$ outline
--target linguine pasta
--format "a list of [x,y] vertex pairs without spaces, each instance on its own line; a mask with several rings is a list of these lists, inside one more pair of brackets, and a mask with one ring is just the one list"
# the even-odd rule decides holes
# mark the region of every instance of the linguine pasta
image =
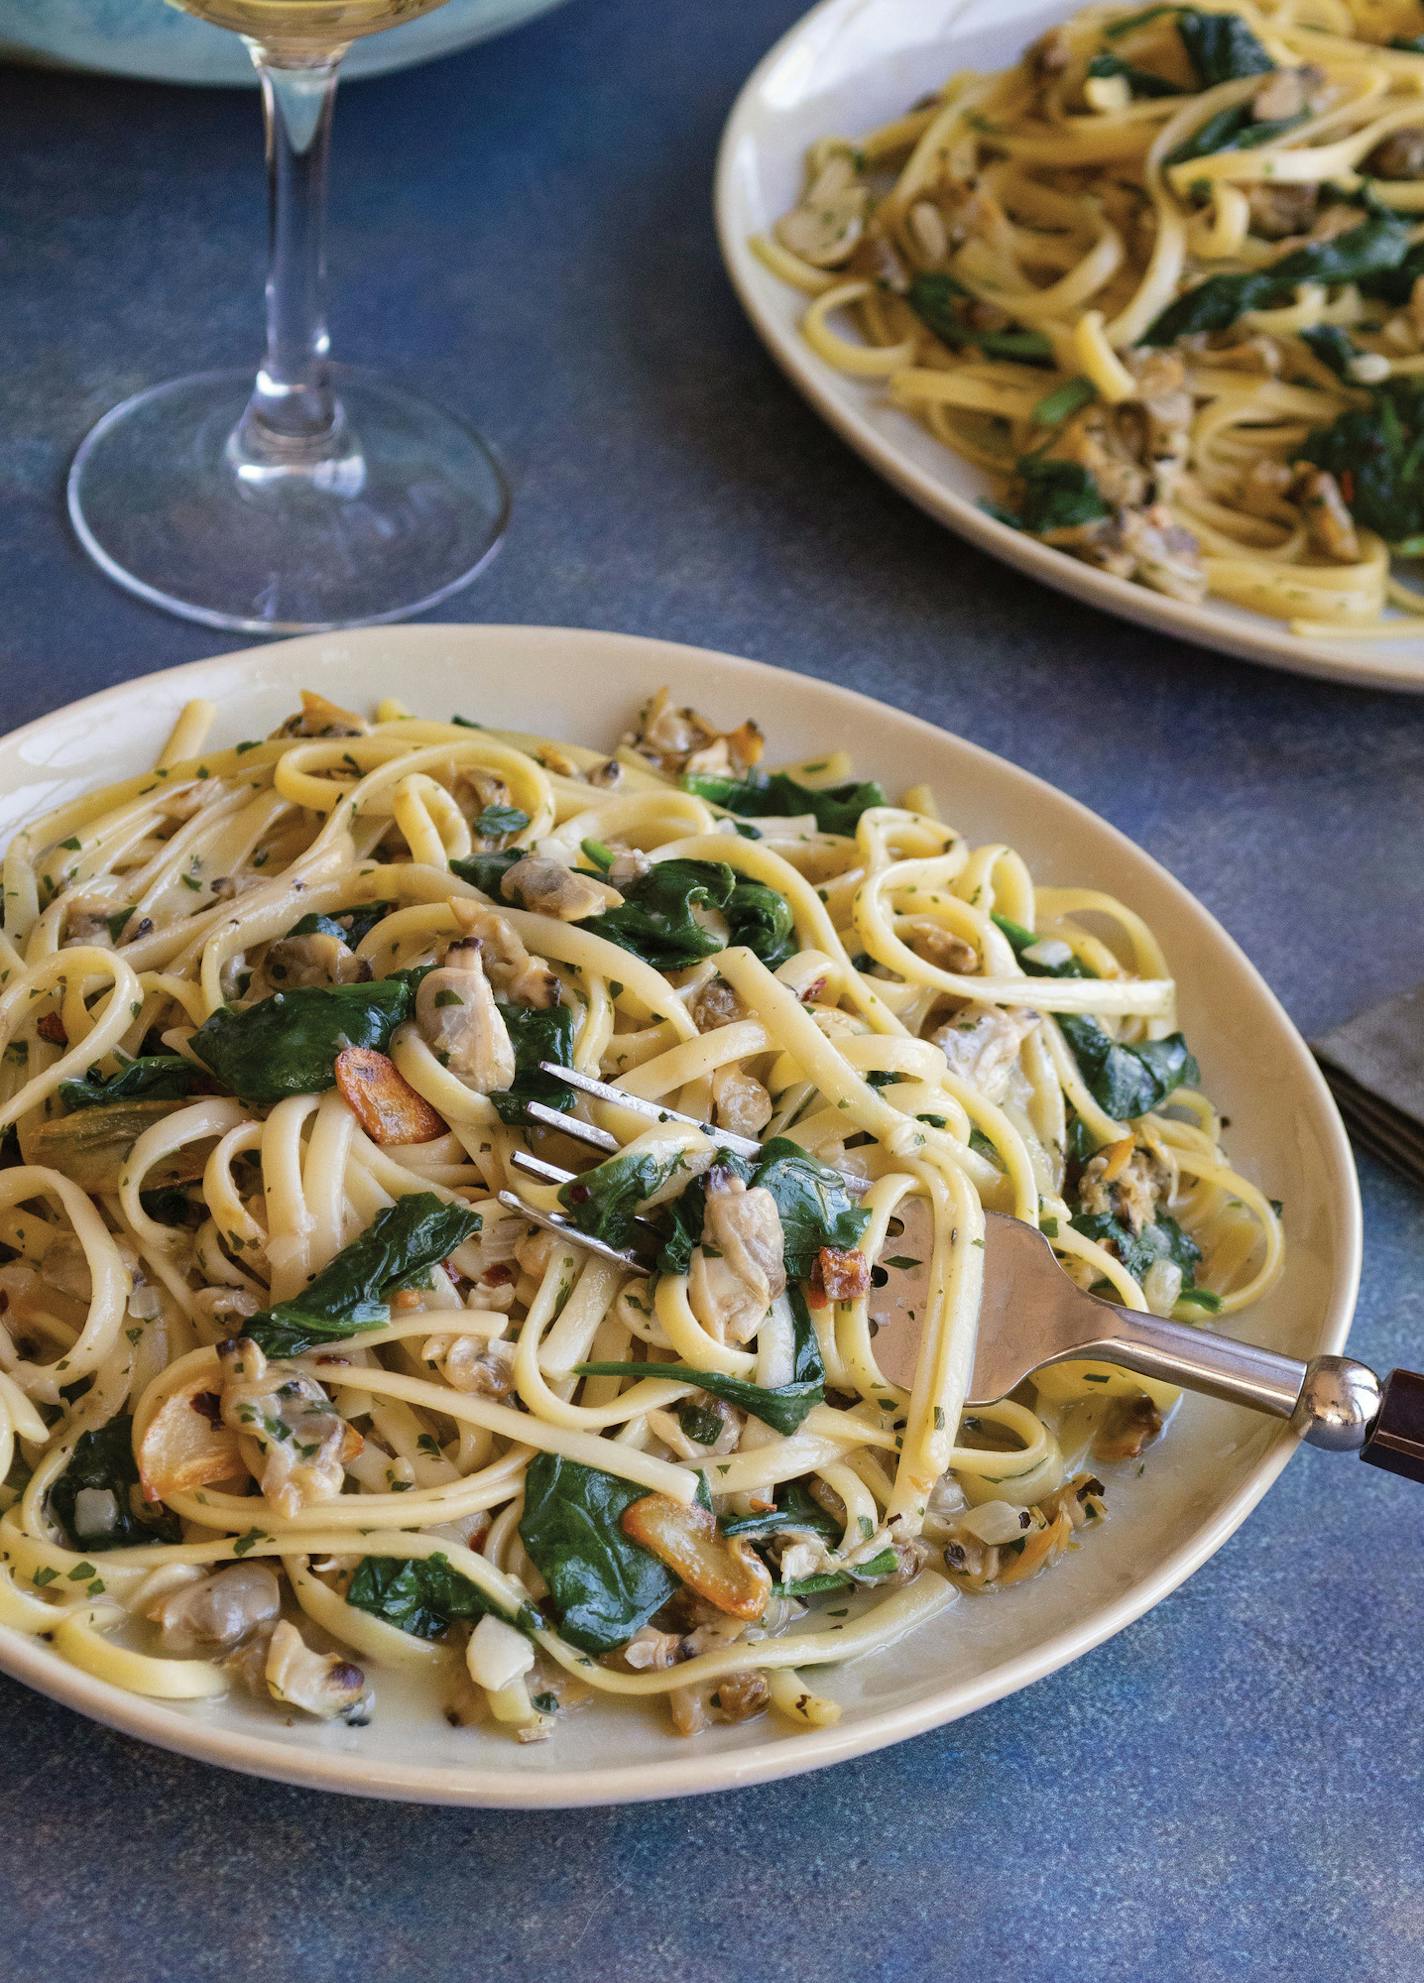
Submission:
[[[1278,1211],[1230,1167],[1175,1013],[1175,989],[1153,933],[1131,910],[1088,887],[1038,886],[1011,847],[968,843],[921,787],[893,802],[838,755],[768,774],[754,723],[727,734],[656,696],[615,754],[380,708],[371,722],[311,696],[268,740],[210,747],[211,705],[191,704],[152,771],[69,802],[21,832],[6,852],[0,962],[0,1621],[118,1686],[177,1701],[245,1688],[281,1709],[364,1720],[392,1669],[424,1681],[434,1710],[537,1739],[590,1695],[666,1703],[679,1730],[772,1709],[803,1727],[837,1718],[815,1669],[887,1646],[963,1592],[1008,1588],[1059,1559],[1104,1512],[1107,1476],[1160,1432],[1173,1393],[1103,1366],[1058,1366],[997,1405],[965,1416],[989,1206],[1041,1225],[1071,1275],[1129,1305],[1196,1319],[1250,1304],[1281,1270]],[[530,1118],[533,1103],[575,1104],[542,1060],[591,1072],[710,1124],[706,1133],[594,1105],[618,1146],[605,1159]],[[601,1242],[656,1252],[649,1277],[539,1228],[499,1201],[508,1186]],[[924,1334],[910,1385],[878,1369],[876,1323],[890,1301],[914,1305]],[[579,1173],[570,1186],[532,1182],[511,1164],[521,1149]],[[756,1164],[719,1147],[719,1129],[759,1139]]]
[[803,335],[827,363],[880,386],[950,448],[1003,479],[1001,518],[1098,567],[1188,601],[1210,594],[1292,623],[1297,632],[1395,636],[1404,629],[1385,609],[1422,610],[1400,562],[1424,555],[1424,9],[1417,0],[1212,0],[1207,6],[1085,7],[999,74],[959,73],[904,115],[854,142],[830,137],[811,147],[802,202],[753,245],[773,271],[809,295]]

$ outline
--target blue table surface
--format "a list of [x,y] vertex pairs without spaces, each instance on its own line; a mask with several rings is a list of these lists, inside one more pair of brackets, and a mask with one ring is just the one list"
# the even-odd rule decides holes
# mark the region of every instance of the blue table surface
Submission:
[[[0,1976],[130,1983],[450,1979],[1046,1979],[1081,1973],[1100,1983],[1219,1983],[1248,1976],[1424,1978],[1421,1503],[1403,1482],[1308,1453],[1226,1548],[1176,1595],[1088,1659],[963,1723],[825,1774],[694,1803],[524,1816],[383,1806],[268,1785],[139,1748],[8,1682],[0,1690]],[[503,555],[443,616],[608,627],[698,641],[853,685],[1003,752],[1082,798],[1164,860],[1242,942],[1308,1034],[1418,980],[1422,966],[1424,707],[1251,668],[1115,623],[1000,568],[923,518],[864,469],[784,385],[743,320],[719,269],[708,211],[715,141],[738,82],[797,12],[797,1],[575,0],[536,25],[440,65],[350,89],[340,111],[332,262],[337,343],[349,358],[384,361],[484,424],[514,468],[518,506]],[[87,564],[67,533],[59,496],[66,460],[92,420],[125,393],[173,372],[251,358],[262,256],[262,195],[253,101],[13,70],[0,72],[0,660],[6,728],[106,684],[217,650],[219,638],[130,602]],[[1381,1364],[1420,1359],[1419,1197],[1365,1161],[1366,1267],[1355,1345]]]

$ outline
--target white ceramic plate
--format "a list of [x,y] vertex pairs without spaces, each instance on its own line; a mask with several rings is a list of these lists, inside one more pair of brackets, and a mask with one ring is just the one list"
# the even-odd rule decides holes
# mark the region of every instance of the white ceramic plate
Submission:
[[882,385],[842,374],[819,359],[798,332],[807,299],[776,278],[747,247],[750,237],[766,230],[801,194],[806,146],[827,134],[852,138],[887,121],[958,69],[992,69],[1011,63],[1028,42],[1071,10],[1069,0],[823,0],[766,55],[737,98],[723,137],[716,178],[716,217],[724,261],[742,303],[773,357],[816,410],[882,475],[923,509],[984,550],[1052,586],[1131,621],[1264,665],[1366,685],[1424,692],[1424,627],[1397,640],[1300,639],[1279,623],[1219,600],[1190,605],[1098,571],[991,518],[977,505],[995,490],[986,472],[953,454],[907,413],[891,406]]
[[[1183,1023],[1203,1065],[1206,1084],[1230,1114],[1233,1157],[1287,1207],[1289,1270],[1274,1296],[1244,1320],[1248,1334],[1301,1356],[1342,1347],[1359,1275],[1360,1220],[1354,1171],[1337,1115],[1307,1050],[1262,981],[1219,925],[1157,864],[1081,806],[1019,769],[922,721],[821,682],[698,649],[610,634],[530,628],[413,627],[299,639],[160,673],[103,692],[0,740],[0,846],[23,820],[98,783],[133,774],[151,762],[180,704],[201,694],[220,706],[219,742],[264,734],[289,712],[302,685],[359,708],[395,691],[421,714],[453,713],[611,747],[639,699],[663,682],[728,723],[755,713],[776,755],[804,759],[855,736],[857,768],[896,791],[927,780],[971,838],[1011,841],[1041,881],[1093,883],[1114,892],[1151,921],[1182,977]],[[1279,1473],[1294,1443],[1274,1422],[1190,1397],[1145,1474],[1114,1494],[1111,1527],[1045,1578],[991,1600],[964,1599],[934,1624],[881,1657],[838,1669],[828,1684],[847,1710],[839,1727],[801,1735],[769,1719],[684,1742],[668,1733],[661,1715],[590,1709],[572,1717],[554,1741],[522,1747],[482,1730],[451,1731],[438,1711],[405,1698],[377,1672],[377,1716],[365,1730],[283,1721],[242,1698],[189,1706],[145,1701],[81,1673],[45,1645],[0,1628],[0,1669],[102,1722],[203,1760],[320,1788],[425,1801],[513,1807],[600,1803],[688,1794],[771,1779],[879,1748],[1001,1698],[1082,1654],[1159,1601],[1224,1542]]]

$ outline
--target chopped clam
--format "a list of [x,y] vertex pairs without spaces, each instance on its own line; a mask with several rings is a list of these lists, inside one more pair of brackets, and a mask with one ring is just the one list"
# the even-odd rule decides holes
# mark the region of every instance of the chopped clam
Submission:
[[366,960],[358,958],[344,941],[331,934],[314,933],[281,938],[269,944],[262,968],[267,979],[280,990],[367,981],[372,975],[371,965]]
[[508,1090],[515,1078],[516,1060],[509,1033],[484,970],[481,942],[469,938],[448,948],[444,964],[423,978],[416,995],[415,1022],[438,1059],[480,1093]]
[[1339,562],[1357,562],[1362,554],[1356,527],[1334,474],[1303,464],[1297,474],[1292,493],[1303,510],[1307,534],[1312,544],[1327,556]]
[[951,1071],[979,1092],[985,1099],[996,1103],[1004,1098],[1023,1043],[1040,1022],[1037,1012],[968,1003],[947,1023],[939,1026],[930,1036],[943,1053]]
[[835,268],[847,261],[862,237],[869,204],[869,189],[859,180],[852,157],[846,151],[832,154],[816,174],[799,205],[777,222],[775,232],[782,245],[802,260],[818,268]]
[[560,862],[526,854],[501,877],[501,892],[505,899],[528,911],[571,922],[583,920],[620,905],[623,899],[616,888],[566,867]]
[[977,951],[973,945],[939,923],[927,918],[918,918],[911,921],[901,933],[908,945],[919,957],[945,971],[961,975],[977,972],[979,960]]
[[723,733],[691,707],[670,705],[667,688],[660,688],[640,711],[637,723],[624,738],[625,744],[651,758],[666,775],[677,776],[687,772],[741,772],[760,761],[765,743],[758,725],[748,719],[735,731]]
[[313,692],[301,691],[301,713],[290,718],[273,734],[278,737],[325,737],[368,735],[371,726],[360,716],[333,703],[325,697]]
[[[513,1388],[515,1347],[502,1339],[462,1336],[454,1339],[433,1339],[425,1345],[424,1355],[428,1361],[437,1361],[442,1374],[453,1389],[469,1395],[481,1395],[497,1399],[507,1397]],[[446,1341],[449,1346],[439,1349],[440,1341]],[[436,1347],[438,1354],[432,1358],[431,1349]]]
[[181,1654],[231,1652],[255,1631],[277,1618],[280,1606],[280,1586],[275,1572],[262,1562],[240,1563],[165,1592],[148,1610],[147,1617],[157,1625],[164,1649]]
[[231,1434],[252,1437],[262,1451],[261,1492],[279,1515],[289,1518],[305,1507],[336,1498],[342,1491],[346,1463],[358,1456],[364,1444],[362,1436],[336,1411],[322,1385],[278,1361],[269,1362],[260,1348],[247,1337],[218,1346],[224,1367],[220,1417]]
[[700,1032],[712,1031],[747,1017],[747,1009],[732,986],[720,976],[713,975],[694,996],[689,1007],[690,1015]]
[[755,1334],[772,1303],[785,1290],[784,1235],[775,1199],[764,1186],[750,1188],[729,1172],[714,1168],[708,1175],[703,1242],[694,1250],[688,1296],[699,1321],[720,1341],[743,1343]]
[[1133,1137],[1126,1137],[1096,1153],[1084,1167],[1079,1183],[1078,1196],[1081,1209],[1091,1215],[1109,1215],[1122,1221],[1136,1235],[1155,1220],[1158,1205],[1171,1189],[1172,1173],[1164,1159],[1152,1148],[1137,1145]]
[[771,1096],[760,1081],[732,1064],[716,1070],[711,1080],[714,1122],[719,1126],[741,1135],[756,1139],[768,1124],[774,1111]]
[[369,1719],[371,1697],[363,1670],[339,1653],[320,1654],[309,1648],[294,1625],[281,1620],[273,1632],[265,1660],[264,1675],[269,1692],[275,1700],[322,1719],[340,1718],[356,1724]]
[[464,898],[453,898],[450,906],[468,934],[451,949],[461,949],[470,941],[478,944],[488,981],[500,997],[540,1009],[548,1009],[560,1002],[559,980],[546,964],[532,957],[508,918]]

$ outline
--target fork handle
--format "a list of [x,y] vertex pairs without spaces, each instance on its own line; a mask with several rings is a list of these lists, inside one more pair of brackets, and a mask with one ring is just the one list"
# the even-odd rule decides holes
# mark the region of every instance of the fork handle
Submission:
[[1370,1368],[1351,1358],[1326,1355],[1307,1362],[1144,1312],[1112,1307],[1116,1321],[1112,1337],[1071,1351],[1073,1360],[1097,1357],[1155,1379],[1290,1420],[1307,1441],[1329,1450],[1357,1451],[1368,1463],[1424,1483],[1424,1375],[1400,1368],[1381,1381]]

